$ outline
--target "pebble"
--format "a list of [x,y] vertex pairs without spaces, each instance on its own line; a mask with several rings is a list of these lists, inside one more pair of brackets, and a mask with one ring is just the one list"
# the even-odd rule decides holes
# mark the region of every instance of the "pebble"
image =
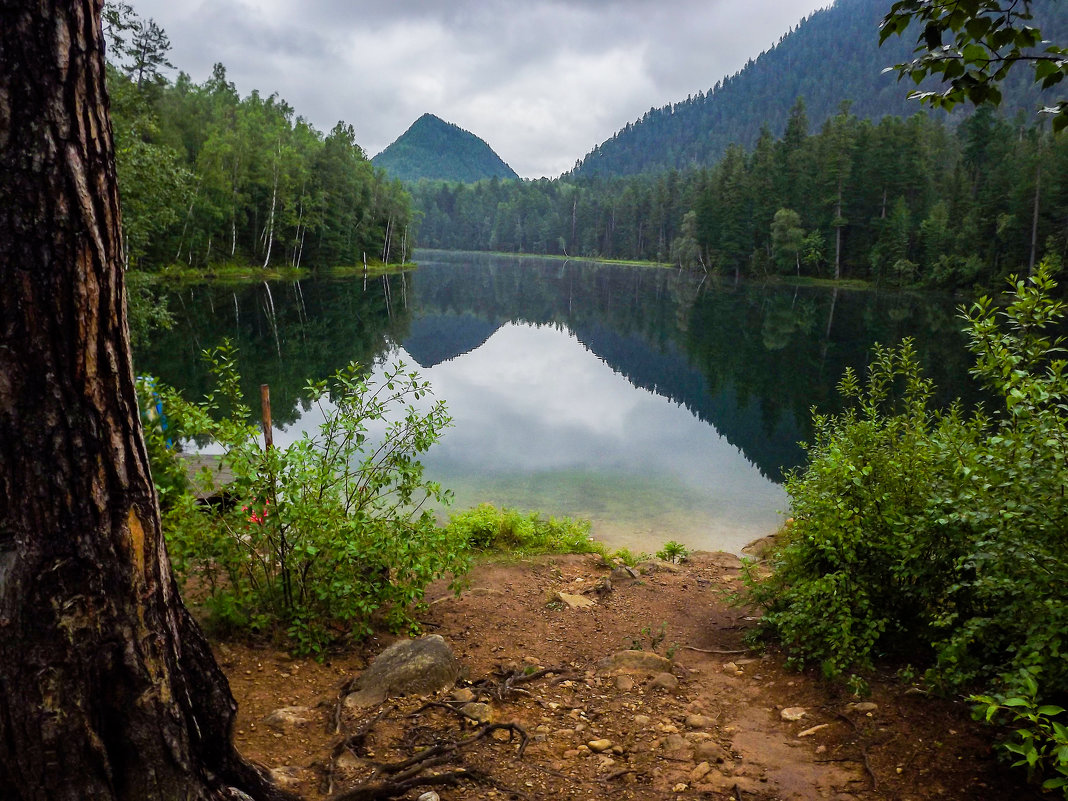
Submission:
[[440,797],[435,791],[429,791],[422,794],[418,797],[417,801],[440,801]]
[[625,675],[620,675],[615,678],[615,685],[617,689],[623,692],[630,692],[634,687],[635,683],[632,677]]
[[699,729],[708,728],[714,725],[714,720],[707,716],[700,714],[690,714],[685,719],[685,725],[692,729]]
[[728,760],[730,755],[723,746],[712,740],[708,740],[697,744],[694,753],[695,760],[699,762],[718,763],[722,763]]
[[463,715],[472,720],[479,723],[487,723],[492,721],[493,715],[492,709],[488,704],[482,703],[467,703],[462,706],[460,711]]
[[639,727],[648,727],[651,723],[651,719],[648,715],[639,714],[641,715],[636,715],[633,719],[634,724]]
[[781,709],[780,716],[782,720],[791,722],[801,720],[806,714],[806,709],[802,707],[789,707],[782,710]]
[[476,701],[477,697],[476,693],[469,689],[465,688],[461,688],[453,691],[450,695],[450,700],[463,704],[470,703]]
[[710,764],[706,760],[696,766],[691,773],[690,778],[692,782],[696,783],[702,780],[712,769]]
[[820,724],[800,732],[797,736],[800,738],[808,737],[828,727],[830,724]]
[[653,678],[649,684],[650,689],[662,689],[668,691],[673,691],[678,689],[679,685],[679,681],[673,674],[667,673],[659,673]]
[[601,753],[612,748],[612,743],[609,739],[599,739],[593,740],[587,743],[588,748],[595,753]]

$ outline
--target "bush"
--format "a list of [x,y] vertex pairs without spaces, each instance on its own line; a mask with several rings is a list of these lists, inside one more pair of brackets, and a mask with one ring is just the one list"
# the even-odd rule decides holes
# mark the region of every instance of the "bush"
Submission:
[[1064,317],[1064,304],[1054,299],[1053,266],[1044,262],[1030,280],[1014,280],[1003,309],[984,297],[964,312],[976,376],[997,399],[988,412],[965,419],[955,406],[942,414],[927,409],[932,387],[921,375],[909,340],[896,349],[876,348],[865,386],[848,371],[839,389],[851,406],[837,416],[814,415],[816,438],[807,448],[808,465],[787,479],[795,521],[774,556],[775,573],[763,580],[751,580],[747,598],[764,606],[763,631],[781,638],[797,663],[818,662],[829,677],[872,666],[874,660],[902,643],[928,663],[927,681],[944,691],[982,688],[989,708],[1021,707],[1023,698],[1038,713],[1016,722],[1023,737],[1005,748],[1055,766],[1059,772],[1068,761],[1068,747],[1060,741],[1063,727],[1050,711],[1068,694],[1068,603],[1068,559],[1064,550],[1068,522],[1068,375],[1060,339],[1049,335]]
[[579,553],[602,552],[602,546],[590,538],[590,523],[584,520],[545,518],[536,512],[524,513],[508,508],[500,510],[489,504],[483,504],[475,508],[451,516],[447,528],[450,535],[465,543],[473,550],[488,553],[509,553],[519,555],[530,555],[544,553]]
[[[307,434],[290,446],[265,449],[240,392],[232,348],[226,345],[206,354],[219,388],[202,404],[188,404],[172,396],[170,404],[186,435],[210,438],[224,447],[223,462],[235,478],[225,489],[226,502],[206,506],[185,494],[164,517],[169,550],[181,575],[201,577],[207,596],[206,603],[216,622],[254,629],[284,625],[299,652],[319,652],[341,633],[358,637],[369,633],[372,617],[380,615],[394,629],[414,626],[413,610],[429,582],[448,573],[461,575],[469,566],[463,541],[437,526],[425,502],[446,502],[449,496],[438,484],[425,480],[418,456],[436,441],[449,420],[441,401],[420,412],[414,405],[429,394],[429,386],[398,364],[386,372],[378,386],[369,385],[359,367],[353,363],[326,381],[308,383],[305,393],[324,419],[317,433]],[[200,478],[210,486],[210,474]]]

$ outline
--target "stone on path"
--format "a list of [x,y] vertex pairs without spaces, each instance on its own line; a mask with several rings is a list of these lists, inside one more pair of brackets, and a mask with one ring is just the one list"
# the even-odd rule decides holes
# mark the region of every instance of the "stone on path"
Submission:
[[315,715],[311,708],[303,706],[292,706],[278,709],[265,716],[264,723],[271,728],[282,732],[286,732],[310,723]]
[[595,606],[595,602],[586,596],[571,594],[563,592],[556,592],[556,598],[565,604],[570,608],[574,609],[581,608],[587,608]]
[[417,640],[402,640],[395,643],[378,655],[370,666],[360,677],[355,691],[346,697],[345,704],[350,707],[361,707],[372,706],[390,697],[406,695],[424,695],[436,692],[453,684],[459,675],[459,664],[451,648],[440,635],[431,635]]
[[806,709],[802,707],[789,707],[783,709],[780,713],[782,720],[790,722],[798,721],[804,717],[806,713]]

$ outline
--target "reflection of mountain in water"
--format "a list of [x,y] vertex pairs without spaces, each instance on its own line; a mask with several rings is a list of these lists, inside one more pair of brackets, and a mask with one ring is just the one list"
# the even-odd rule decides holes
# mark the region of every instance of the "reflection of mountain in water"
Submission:
[[720,435],[737,448],[770,479],[781,483],[784,470],[799,464],[803,456],[799,443],[803,435],[790,411],[780,414],[770,432],[766,426],[759,398],[741,402],[733,387],[722,387],[712,394],[705,376],[672,344],[662,352],[653,351],[636,336],[622,337],[609,330],[597,326],[575,332],[579,341],[635,386],[648,390],[681,405],[701,420],[713,426]]
[[501,325],[510,322],[550,325],[570,331],[590,351],[633,384],[683,406],[736,447],[768,477],[780,481],[784,470],[801,462],[798,440],[810,438],[810,408],[832,411],[837,401],[835,387],[847,365],[862,371],[872,342],[895,343],[907,334],[915,337],[918,354],[945,400],[966,391],[968,358],[951,302],[911,295],[752,285],[727,285],[676,271],[469,254],[424,254],[421,268],[413,273],[368,281],[309,280],[294,284],[265,285],[184,289],[169,300],[179,323],[136,354],[139,368],[185,390],[187,397],[201,397],[210,385],[198,352],[229,337],[238,344],[246,397],[254,397],[260,383],[270,383],[276,421],[287,423],[298,417],[301,392],[307,380],[323,378],[352,359],[367,365],[387,357],[392,342],[398,342],[424,369],[479,348]]
[[470,314],[451,314],[433,314],[422,316],[413,321],[403,342],[404,349],[420,366],[425,369],[473,351],[481,347],[500,326]]

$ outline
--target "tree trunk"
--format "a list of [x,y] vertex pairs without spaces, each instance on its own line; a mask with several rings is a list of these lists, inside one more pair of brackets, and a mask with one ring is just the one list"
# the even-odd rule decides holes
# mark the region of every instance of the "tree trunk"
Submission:
[[110,122],[107,118],[99,2],[0,0],[0,315],[0,792],[7,801],[85,799],[216,799],[240,797],[235,788],[259,800],[288,798],[235,752],[230,737],[236,704],[204,638],[179,598],[165,549],[139,421],[125,316],[119,212]]

